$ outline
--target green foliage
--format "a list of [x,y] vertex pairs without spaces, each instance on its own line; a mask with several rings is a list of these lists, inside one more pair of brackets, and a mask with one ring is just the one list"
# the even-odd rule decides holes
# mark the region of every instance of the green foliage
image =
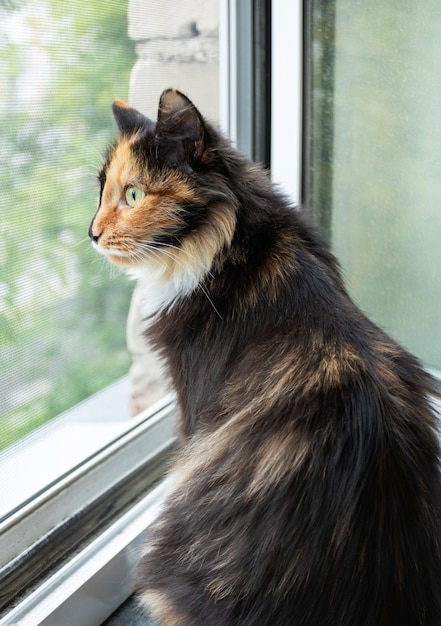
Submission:
[[[87,228],[95,210],[98,192],[95,177],[105,147],[115,136],[110,106],[115,97],[127,98],[129,74],[135,59],[134,48],[127,36],[127,2],[30,0],[15,7],[20,21],[13,23],[6,20],[0,26],[0,126],[2,139],[0,147],[0,326],[0,448],[105,386],[127,371],[129,359],[125,346],[125,324],[132,285],[123,277],[109,279],[109,271],[92,250],[87,239]],[[23,32],[16,32],[18,22]]]
[[0,0],[0,9],[2,9],[8,12],[11,12],[18,9],[18,8],[24,4],[24,0]]

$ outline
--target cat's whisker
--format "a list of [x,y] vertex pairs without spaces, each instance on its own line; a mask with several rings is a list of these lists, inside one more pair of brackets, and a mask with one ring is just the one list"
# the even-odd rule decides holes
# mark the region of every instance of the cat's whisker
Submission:
[[138,244],[142,249],[149,253],[154,254],[156,258],[160,259],[162,254],[163,255],[169,258],[178,266],[183,270],[188,269],[184,262],[175,255],[172,252],[161,247],[155,246],[148,244],[144,244],[140,243],[142,244]]
[[[173,261],[185,271],[186,267],[182,260],[177,257],[172,251],[164,249],[165,247],[173,249],[180,252],[183,250],[170,244],[160,244],[160,246],[149,243],[140,243],[141,247],[156,256],[158,259],[162,253],[167,256],[173,260]],[[202,284],[198,284],[198,288],[205,296],[215,312],[222,321],[222,316],[214,304],[206,288]],[[187,254],[192,259],[194,259],[193,255]],[[211,272],[207,273],[211,276]]]
[[[182,269],[185,271],[186,267],[182,260],[173,254],[172,249],[179,251],[181,249],[170,244],[162,244],[159,246],[153,242],[138,242],[138,246],[144,251],[158,259],[160,259],[161,255],[164,255],[173,260]],[[202,284],[198,284],[198,288],[205,296],[215,312],[222,321],[223,318],[213,302],[206,288]],[[146,259],[147,254],[142,254],[137,250],[130,248],[129,253],[132,258],[141,262]],[[164,248],[171,248],[172,250],[168,250]],[[124,247],[128,248],[128,243]]]
[[83,239],[72,244],[71,245],[70,247],[73,249],[77,249],[77,248],[85,246],[85,245],[90,246],[90,241],[89,237],[87,237]]
[[116,271],[116,267],[112,264],[108,263],[108,262],[104,256],[95,254],[92,258],[93,258],[93,262],[100,265],[101,271],[104,271],[108,273],[109,277],[113,280],[114,274]]
[[[184,254],[188,257],[190,261],[197,263],[198,259],[195,255],[193,255],[183,248],[181,248],[172,244],[162,243],[158,244],[154,242],[146,242],[140,245],[154,246],[155,250],[167,254],[165,248],[172,249],[168,254],[168,256],[178,263],[180,260],[181,267],[185,269],[185,265],[182,259],[178,259],[177,255],[173,255],[173,250],[175,250],[180,254]],[[212,272],[207,272],[207,276],[212,276]],[[151,250],[151,247],[148,248]]]
[[81,170],[83,170],[89,172],[94,172],[92,173],[96,175],[98,174],[100,170],[99,166],[98,166],[94,164],[83,164],[80,166]]
[[199,284],[199,288],[206,297],[208,301],[220,319],[223,320],[223,318],[222,316],[214,304],[208,293],[208,292],[205,287],[201,284],[200,286]]
[[163,242],[157,243],[153,241],[143,241],[139,243],[142,245],[146,245],[150,247],[154,247],[156,250],[160,250],[164,251],[164,248],[169,248],[167,249],[175,250],[181,254],[183,253],[187,255],[191,260],[196,260],[193,254],[192,256],[187,250],[180,247],[167,243]]
[[155,247],[145,246],[144,244],[143,249],[155,254],[158,259],[163,255],[169,258],[174,261],[177,265],[183,269],[187,269],[185,263],[170,251],[168,250]]
[[[152,253],[156,253],[157,258],[161,253],[169,257],[183,269],[186,269],[186,267],[182,260],[176,257],[171,251],[163,249],[163,245],[167,247],[181,251],[181,249],[177,247],[170,244],[162,244],[159,248],[156,246],[154,247],[150,244],[141,244],[143,248],[147,250]],[[214,304],[208,293],[207,289],[200,283],[198,287],[202,293],[203,293],[214,310],[221,320],[223,319],[220,313]],[[188,256],[192,258],[192,254]]]
[[[86,155],[88,159],[94,159],[94,160],[91,165],[101,164],[103,157],[103,153],[96,146],[91,143],[88,144]],[[98,170],[100,166],[98,165]]]

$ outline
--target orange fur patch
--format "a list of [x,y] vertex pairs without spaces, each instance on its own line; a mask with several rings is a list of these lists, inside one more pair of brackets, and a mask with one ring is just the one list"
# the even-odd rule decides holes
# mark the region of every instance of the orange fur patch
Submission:
[[[236,216],[233,208],[223,203],[211,206],[207,221],[195,231],[185,236],[180,245],[154,245],[156,239],[183,226],[183,206],[200,205],[201,201],[196,190],[189,182],[184,174],[176,170],[167,170],[153,175],[139,164],[133,154],[132,146],[137,137],[128,138],[122,137],[112,154],[106,172],[106,180],[99,209],[95,217],[92,229],[95,236],[99,236],[98,249],[115,264],[160,278],[162,284],[174,284],[175,288],[169,290],[165,300],[173,300],[173,294],[184,293],[195,288],[209,272],[217,255],[226,247],[230,246],[236,226]],[[136,207],[128,207],[125,198],[125,189],[132,184],[141,187],[146,195]]]
[[307,459],[310,452],[310,444],[304,439],[302,440],[296,432],[291,432],[287,435],[283,433],[279,435],[274,436],[262,445],[255,458],[255,466],[253,469],[252,478],[247,489],[247,495],[251,498],[261,496],[271,490],[285,478],[294,474],[300,469]]

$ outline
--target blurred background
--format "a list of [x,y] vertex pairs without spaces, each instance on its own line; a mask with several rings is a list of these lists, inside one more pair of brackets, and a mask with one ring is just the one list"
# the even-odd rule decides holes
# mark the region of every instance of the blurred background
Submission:
[[91,249],[87,237],[87,228],[96,206],[98,189],[94,181],[105,146],[116,137],[109,106],[116,95],[127,96],[130,71],[135,61],[134,43],[127,37],[127,2],[83,2],[48,0],[44,1],[2,2],[0,21],[0,249],[0,442],[3,447],[108,384],[127,371],[130,361],[125,345],[125,322],[132,285],[110,271]]

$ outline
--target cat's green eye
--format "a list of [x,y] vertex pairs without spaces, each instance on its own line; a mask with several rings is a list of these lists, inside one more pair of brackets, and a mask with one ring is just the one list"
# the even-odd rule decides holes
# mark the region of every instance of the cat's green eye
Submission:
[[134,186],[128,186],[125,192],[125,198],[128,205],[133,208],[143,199],[144,195],[144,191],[138,187]]

